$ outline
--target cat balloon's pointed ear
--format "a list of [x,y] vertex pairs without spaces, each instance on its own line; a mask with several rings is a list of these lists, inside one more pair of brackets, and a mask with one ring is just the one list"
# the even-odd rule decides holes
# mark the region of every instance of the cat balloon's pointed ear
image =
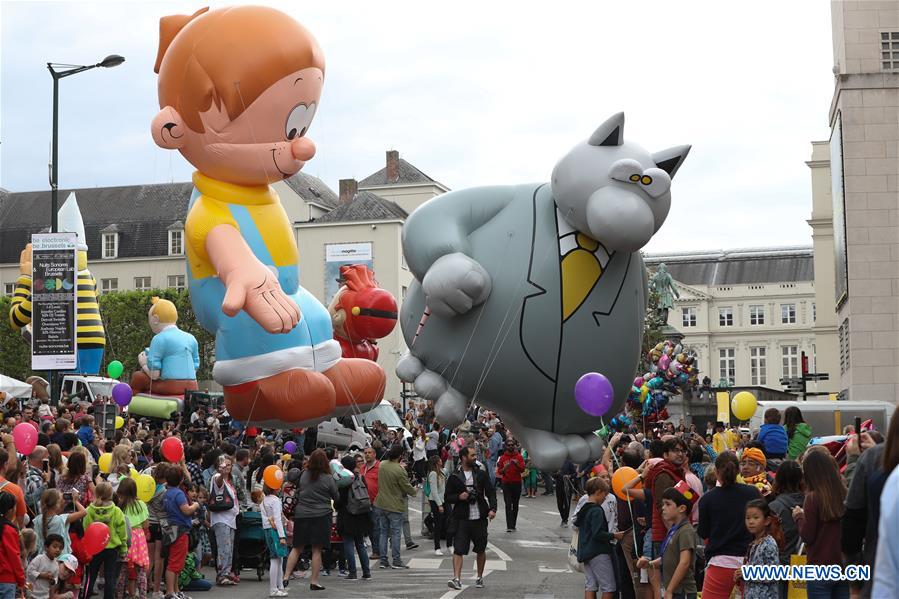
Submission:
[[608,119],[595,130],[588,141],[589,145],[598,146],[619,146],[623,144],[624,112],[618,112]]
[[684,161],[691,148],[691,145],[682,145],[666,149],[652,154],[653,161],[655,162],[657,167],[667,172],[672,179]]

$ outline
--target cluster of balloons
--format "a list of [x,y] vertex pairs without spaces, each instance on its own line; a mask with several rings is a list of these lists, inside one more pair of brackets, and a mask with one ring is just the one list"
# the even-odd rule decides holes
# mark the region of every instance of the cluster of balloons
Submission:
[[667,340],[659,343],[649,351],[647,357],[651,365],[648,372],[634,380],[628,399],[628,404],[647,421],[665,420],[668,416],[666,407],[671,397],[680,394],[685,387],[696,385],[698,378],[697,356],[692,350],[684,349],[681,344],[671,340]]
[[596,434],[604,439],[607,439],[611,431],[627,430],[627,428],[633,423],[632,419],[623,413],[621,413],[611,419],[610,422],[594,433]]
[[[133,394],[130,385],[120,382],[113,387],[111,395],[116,404],[123,408],[130,404]],[[124,370],[123,364],[117,360],[113,360],[107,366],[107,374],[109,378],[118,379],[122,374]],[[121,427],[116,426],[117,429]]]

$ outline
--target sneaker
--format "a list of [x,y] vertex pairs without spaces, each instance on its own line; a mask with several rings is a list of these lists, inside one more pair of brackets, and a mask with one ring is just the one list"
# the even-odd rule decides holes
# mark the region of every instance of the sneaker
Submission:
[[509,533],[513,532],[513,529],[511,528],[507,528],[506,532]]
[[176,595],[177,595],[179,599],[192,599],[191,597],[182,592],[177,592]]
[[324,568],[321,572],[321,575],[324,576],[330,576],[331,573],[330,570],[324,570]]
[[419,543],[411,542],[406,544],[406,549],[409,550],[415,549],[419,547],[420,547]]
[[350,573],[345,576],[346,581],[347,580],[358,580],[358,579],[357,575],[353,573]]
[[390,564],[387,562],[382,562],[384,561],[380,562],[379,567],[382,569],[388,569],[390,568]]
[[409,569],[409,566],[401,562],[397,563],[396,562],[391,565],[391,569]]
[[367,574],[363,574],[361,578],[363,579],[361,580],[371,580],[372,578],[371,572]]
[[340,569],[338,572],[338,577],[347,577],[349,573],[348,572],[347,570]]
[[564,527],[568,527],[568,521],[566,520],[562,520],[560,526],[561,527],[566,528]]
[[447,582],[449,588],[456,590],[462,590],[462,586],[461,582],[458,578],[454,578],[450,580]]
[[484,583],[483,577],[477,577],[475,583],[475,587],[478,588],[484,588],[485,584]]
[[166,594],[165,596],[164,594],[164,599],[179,599],[177,595],[175,594]]
[[440,556],[444,556],[445,555],[443,551],[441,549],[437,549],[434,551],[434,555]]

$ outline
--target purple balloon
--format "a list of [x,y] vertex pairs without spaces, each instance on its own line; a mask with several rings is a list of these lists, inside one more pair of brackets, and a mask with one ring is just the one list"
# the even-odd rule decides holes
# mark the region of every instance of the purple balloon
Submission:
[[611,383],[603,374],[592,372],[583,375],[576,383],[574,392],[576,401],[581,410],[590,415],[598,417],[603,415],[611,408],[614,398],[614,391]]
[[115,402],[121,407],[127,406],[132,401],[132,389],[127,383],[119,383],[112,389],[112,396]]
[[284,445],[284,451],[291,454],[295,453],[297,449],[297,444],[293,441],[287,441]]

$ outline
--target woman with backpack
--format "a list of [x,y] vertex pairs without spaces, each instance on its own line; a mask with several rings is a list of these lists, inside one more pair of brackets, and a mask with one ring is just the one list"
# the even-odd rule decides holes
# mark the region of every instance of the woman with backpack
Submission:
[[[446,519],[446,512],[444,503],[446,476],[443,470],[443,462],[440,456],[434,455],[428,459],[428,473],[424,488],[424,492],[429,502],[434,525],[433,530],[433,535],[435,550],[435,555],[444,555],[441,549],[441,539],[444,535]],[[447,541],[447,548],[451,551],[451,545]]]
[[371,579],[371,574],[369,557],[364,544],[364,538],[372,533],[371,504],[364,478],[360,474],[356,459],[351,454],[340,459],[343,467],[353,473],[353,481],[350,485],[339,488],[339,497],[336,502],[337,516],[337,530],[343,540],[343,552],[347,563],[348,571],[347,580],[357,580],[356,562],[354,552],[358,553],[362,572],[362,579]]
[[222,586],[234,586],[239,580],[232,571],[235,532],[237,527],[236,521],[239,510],[236,490],[231,479],[232,463],[230,456],[220,455],[217,462],[217,471],[210,481],[209,503],[207,507],[210,513],[211,527],[216,540],[217,556],[216,564],[217,572],[217,585]]

